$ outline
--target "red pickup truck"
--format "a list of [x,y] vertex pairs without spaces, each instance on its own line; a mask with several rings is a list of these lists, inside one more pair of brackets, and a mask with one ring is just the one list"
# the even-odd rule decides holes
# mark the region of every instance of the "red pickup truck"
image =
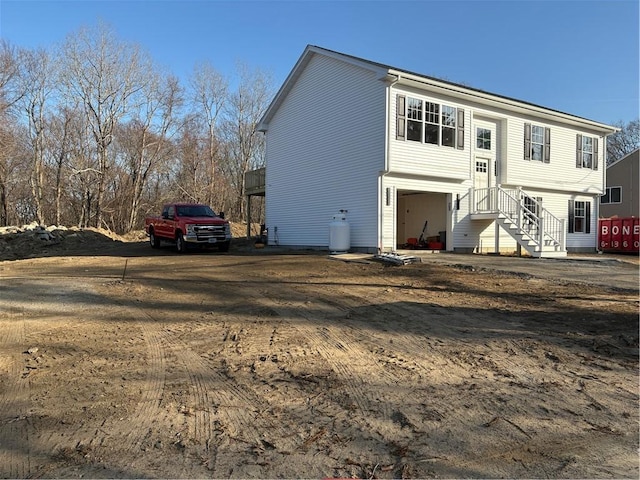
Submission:
[[160,248],[162,240],[176,244],[177,252],[184,253],[189,246],[215,246],[220,251],[225,252],[229,250],[232,237],[229,222],[224,219],[224,213],[217,214],[208,205],[188,203],[172,203],[164,206],[161,216],[145,217],[145,230],[149,238],[151,247]]

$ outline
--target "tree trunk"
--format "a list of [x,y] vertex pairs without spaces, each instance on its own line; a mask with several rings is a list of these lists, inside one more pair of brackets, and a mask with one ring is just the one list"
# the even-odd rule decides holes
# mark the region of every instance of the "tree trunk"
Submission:
[[6,191],[6,187],[4,183],[0,183],[0,226],[7,226],[7,206]]

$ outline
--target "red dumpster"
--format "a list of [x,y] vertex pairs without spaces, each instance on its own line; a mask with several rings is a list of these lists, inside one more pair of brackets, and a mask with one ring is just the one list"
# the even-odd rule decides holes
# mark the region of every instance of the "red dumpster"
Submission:
[[611,252],[640,252],[640,218],[636,217],[627,217],[625,218],[617,218],[599,219],[598,243],[600,250]]

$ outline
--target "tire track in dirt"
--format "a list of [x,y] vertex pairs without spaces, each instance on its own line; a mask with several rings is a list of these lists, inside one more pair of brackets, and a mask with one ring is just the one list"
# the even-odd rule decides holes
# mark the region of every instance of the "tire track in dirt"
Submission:
[[[16,278],[2,293],[1,298],[12,299],[8,301],[0,301],[0,308],[6,311],[0,313],[1,321],[0,352],[12,352],[7,355],[0,356],[0,369],[5,371],[4,391],[0,399],[0,443],[4,448],[0,449],[0,466],[7,471],[8,478],[22,478],[37,475],[38,464],[47,456],[50,450],[43,437],[35,435],[34,424],[38,417],[32,417],[32,378],[40,372],[42,367],[39,362],[48,360],[49,354],[45,358],[46,344],[40,339],[44,333],[71,326],[68,322],[45,330],[38,330],[39,319],[57,315],[73,304],[81,287],[76,284],[52,287],[47,280],[27,278]],[[31,290],[31,294],[28,298],[9,292],[17,286]]]
[[210,450],[210,445],[214,435],[211,414],[212,407],[216,402],[210,398],[208,383],[209,372],[199,356],[188,348],[188,346],[178,340],[168,330],[162,330],[161,335],[161,340],[165,348],[173,353],[176,358],[176,363],[181,365],[189,379],[189,396],[191,400],[188,405],[182,406],[189,421],[189,437],[181,441],[188,442],[202,447],[206,455]]
[[[403,301],[401,297],[391,303],[372,303],[368,296],[354,294],[347,286],[338,289],[342,307],[353,313],[349,320],[355,328],[367,328],[371,334],[362,337],[360,341],[378,355],[385,357],[390,364],[423,378],[422,385],[430,385],[429,379],[435,374],[440,382],[450,381],[457,383],[466,376],[472,374],[477,378],[487,371],[506,378],[510,373],[498,369],[488,356],[482,354],[482,347],[461,337],[456,342],[456,352],[451,352],[450,347],[446,347],[442,335],[451,336],[450,324],[460,324],[460,316],[466,317],[471,326],[475,320],[461,308],[450,309],[430,302],[423,302],[412,296],[409,301]],[[423,402],[426,415],[437,421],[445,417],[452,408],[452,401],[432,393]],[[416,325],[395,321],[404,318],[423,319],[425,323],[416,329]],[[328,296],[323,291],[314,291],[314,295],[326,302],[335,302],[334,297]],[[385,343],[377,340],[376,327],[384,332]],[[402,287],[401,282],[393,282],[389,279],[384,280],[389,287]],[[474,420],[460,415],[460,419],[472,427]],[[371,305],[363,312],[358,310],[368,303]],[[467,358],[467,349],[475,353]]]
[[[117,441],[115,448],[122,452],[118,464],[126,469],[134,468],[137,454],[152,431],[153,424],[167,415],[160,406],[165,388],[167,353],[172,352],[189,377],[191,387],[189,392],[194,408],[186,415],[191,424],[192,434],[189,440],[197,445],[204,445],[204,452],[211,457],[208,462],[209,469],[215,471],[217,453],[212,450],[214,434],[220,435],[220,431],[214,429],[215,425],[221,426],[223,441],[238,441],[259,448],[276,446],[281,451],[291,451],[298,446],[294,441],[281,442],[283,438],[291,437],[290,432],[260,413],[269,410],[270,406],[252,392],[242,387],[219,370],[212,370],[211,365],[165,329],[161,321],[139,306],[115,301],[122,309],[117,315],[119,321],[131,320],[141,332],[146,345],[146,376],[140,383],[146,386],[142,391],[133,413],[124,418],[107,418],[100,424],[79,424],[64,440],[52,433],[47,440],[51,450],[65,452],[91,450]],[[273,432],[273,437],[279,440],[265,440],[263,432]],[[117,439],[107,432],[119,432]],[[176,446],[185,447],[186,443],[176,442]],[[194,467],[185,463],[185,470]]]
[[259,449],[266,445],[281,452],[291,452],[298,446],[294,439],[286,440],[292,436],[280,423],[269,418],[261,413],[269,410],[271,406],[253,392],[239,384],[231,377],[227,376],[223,370],[212,368],[211,364],[170,333],[165,331],[163,341],[172,351],[189,376],[193,388],[191,392],[193,408],[193,431],[189,440],[199,445],[204,445],[204,454],[209,457],[208,467],[215,475],[218,471],[217,458],[225,453],[221,450],[227,440],[239,441]]
[[[156,327],[145,321],[141,321],[139,316],[131,315],[131,309],[120,303],[121,310],[115,313],[119,321],[131,321],[133,331],[138,330],[144,342],[147,357],[145,363],[146,368],[145,379],[141,382],[142,388],[133,413],[125,418],[117,417],[122,412],[114,412],[108,417],[94,420],[83,418],[66,422],[62,431],[49,430],[34,439],[41,451],[56,454],[61,462],[67,457],[73,462],[76,455],[97,451],[106,444],[116,442],[116,448],[123,452],[118,463],[129,467],[149,429],[160,413],[159,405],[164,386],[165,354]],[[81,284],[73,282],[57,283],[55,292],[62,300],[55,304],[56,311],[64,312],[71,305],[77,314],[79,304],[86,314],[81,322],[74,322],[77,327],[93,334],[104,330],[104,320],[100,319],[102,305],[93,303],[83,303],[89,295],[95,295],[95,287],[85,278]],[[56,356],[60,360],[77,356],[77,362],[91,362],[96,358],[107,358],[111,351],[74,352],[70,350]],[[33,329],[34,335],[47,337],[50,332],[69,326],[69,322],[43,330]],[[71,376],[64,379],[69,383],[69,392],[83,379]],[[111,432],[119,432],[119,436],[113,436]],[[20,438],[27,438],[26,434]]]
[[[530,390],[529,399],[531,408],[554,408],[548,403],[556,398],[555,390],[566,382],[566,375],[560,371],[551,371],[543,378],[533,378],[526,372],[533,371],[546,358],[550,365],[558,361],[549,350],[553,345],[530,345],[527,331],[523,329],[523,339],[511,339],[513,323],[493,322],[486,334],[484,346],[464,340],[464,326],[456,343],[461,350],[447,353],[448,360],[438,352],[439,340],[430,335],[439,336],[447,325],[447,318],[452,315],[445,307],[421,302],[412,296],[408,302],[398,301],[392,304],[376,304],[374,309],[367,309],[367,316],[362,321],[357,314],[350,318],[365,326],[370,325],[371,311],[376,310],[376,321],[384,330],[386,336],[392,336],[395,351],[401,345],[406,357],[413,359],[410,364],[428,374],[434,369],[429,364],[415,359],[439,356],[447,370],[458,371],[456,377],[464,376],[466,372],[473,373],[472,378],[501,378],[509,387],[504,390],[496,384],[496,395],[478,396],[463,391],[460,399],[446,399],[436,394],[430,395],[427,401],[429,409],[437,413],[437,418],[446,418],[453,407],[465,411],[453,405],[470,401],[482,406],[486,411],[486,436],[493,439],[494,448],[478,453],[478,457],[467,464],[470,469],[483,458],[492,459],[498,465],[508,459],[522,463],[522,476],[527,476],[530,471],[548,470],[551,476],[563,475],[563,472],[575,472],[570,476],[580,476],[579,462],[574,455],[567,455],[566,450],[588,451],[588,441],[580,439],[569,443],[563,441],[562,448],[550,448],[548,442],[549,436],[543,419],[523,429],[517,423],[531,413],[505,404],[504,399],[509,397],[514,385]],[[354,296],[347,286],[339,290],[340,307],[356,309],[367,303],[366,295]],[[386,318],[424,318],[426,324],[423,332],[419,333],[407,331],[407,325],[380,321]],[[456,308],[457,325],[461,315],[467,317],[471,329],[475,323],[482,329],[486,316],[465,313],[464,308]],[[501,367],[491,360],[492,347],[512,351],[515,357],[501,356]],[[457,423],[470,430],[478,427],[477,418],[458,414]],[[458,465],[466,464],[458,455],[453,455],[449,460]],[[325,302],[324,292],[314,290],[313,295]],[[611,474],[606,461],[602,463],[602,471]],[[531,356],[530,348],[535,348],[539,358]],[[550,335],[548,341],[555,344],[555,335]],[[441,370],[438,374],[442,379],[448,377]],[[486,341],[499,343],[493,347]],[[330,296],[329,303],[336,301]],[[606,453],[602,458],[610,458]],[[418,447],[419,442],[411,447]]]
[[[9,302],[0,300],[0,373],[3,377],[3,393],[0,397],[0,440],[0,470],[5,478],[24,478],[37,474],[37,465],[50,450],[46,447],[42,447],[42,437],[35,436],[32,418],[31,379],[41,371],[42,348],[44,344],[38,340],[44,333],[70,326],[68,322],[43,331],[38,329],[38,319],[63,310],[75,293],[74,288],[56,286],[52,291],[47,281],[19,278],[3,291],[0,298],[10,298]],[[24,289],[24,282],[33,293],[28,299],[9,292],[19,284]],[[44,310],[37,300],[46,290],[56,302],[48,302]],[[27,334],[27,319],[29,328]]]
[[[167,355],[165,345],[162,339],[161,325],[151,319],[140,309],[115,301],[122,308],[118,315],[119,322],[130,321],[134,327],[138,329],[145,345],[146,357],[144,361],[145,369],[144,376],[139,382],[140,386],[140,396],[137,400],[133,413],[123,418],[111,418],[104,421],[95,432],[120,432],[120,436],[111,439],[117,441],[117,447],[122,453],[121,459],[125,468],[130,468],[136,461],[144,441],[149,436],[154,424],[164,415],[160,405],[164,392],[167,361]],[[89,444],[95,443],[100,444],[110,439],[103,437],[97,437],[89,440]]]
[[137,404],[135,412],[127,422],[129,430],[122,445],[124,451],[138,451],[151,426],[161,413],[160,405],[165,387],[166,363],[167,363],[165,346],[162,341],[160,329],[157,324],[138,320],[138,325],[144,337],[147,352],[146,375],[141,383],[144,387],[142,391],[142,395]]
[[[161,323],[153,314],[136,305],[132,309],[138,312],[138,317],[144,317],[143,324],[148,337],[153,339],[152,346],[154,350],[158,348],[175,355],[175,364],[179,364],[189,379],[189,393],[190,401],[184,412],[189,426],[189,436],[175,443],[183,448],[194,447],[201,450],[195,454],[200,458],[206,457],[207,468],[214,473],[217,471],[217,460],[220,455],[224,455],[223,449],[225,442],[239,441],[259,449],[266,445],[285,452],[291,451],[298,446],[294,441],[281,441],[291,437],[291,433],[261,412],[268,411],[271,406],[253,392],[240,385],[220,368],[212,368],[211,364],[176,336],[171,329],[160,327]],[[277,441],[265,438],[265,432],[270,432]],[[139,446],[139,442],[130,444],[131,449]],[[138,412],[138,416],[143,417],[148,416],[143,412]],[[152,335],[150,324],[155,326]],[[185,468],[191,467],[185,464]]]
[[4,478],[26,478],[31,474],[30,461],[30,446],[24,441],[28,437],[27,412],[29,380],[28,376],[30,372],[23,370],[21,361],[23,356],[22,347],[25,342],[25,330],[24,307],[14,303],[6,304],[2,301],[0,314],[2,321],[0,325],[0,375],[6,378],[2,382],[4,390],[0,398],[0,459],[0,475]]
[[[55,318],[73,303],[77,292],[77,284],[70,287],[57,285],[52,291],[49,285],[38,282],[29,282],[34,294],[20,308],[25,316],[28,311],[28,334],[22,335],[19,341],[23,359],[17,359],[21,363],[27,362],[26,369],[20,373],[19,369],[15,371],[19,384],[19,391],[7,395],[15,398],[22,403],[23,414],[16,418],[10,435],[15,438],[14,442],[23,441],[19,449],[15,448],[15,456],[22,452],[27,457],[20,460],[17,466],[22,473],[11,477],[27,478],[42,475],[42,465],[50,461],[52,452],[56,456],[60,450],[59,437],[51,430],[43,432],[37,430],[37,425],[51,421],[54,417],[43,416],[33,413],[40,408],[33,403],[34,387],[31,380],[34,378],[37,396],[41,394],[42,388],[39,375],[47,376],[46,368],[51,360],[60,357],[48,342],[52,332],[57,332],[64,328],[79,327],[80,322],[66,322],[44,329],[39,328],[41,318],[45,321]],[[37,299],[46,289],[56,301],[45,301],[43,308]],[[75,379],[71,377],[66,377],[67,385],[71,386]],[[91,321],[83,321],[82,328],[92,325]],[[74,437],[70,436],[67,443],[75,442]],[[82,424],[75,431],[82,432]],[[32,347],[27,352],[22,350],[28,347]],[[62,357],[69,357],[68,351]],[[0,439],[0,444],[5,445],[4,441]],[[26,326],[26,317],[22,324]]]
[[[389,362],[403,368],[429,375],[433,370],[451,364],[442,358],[437,349],[443,342],[438,336],[442,334],[451,335],[450,326],[454,319],[458,324],[461,315],[467,315],[459,311],[454,313],[449,309],[432,303],[422,302],[413,298],[409,301],[379,302],[377,300],[372,302],[369,294],[356,295],[347,286],[337,287],[341,303],[337,305],[333,294],[328,294],[321,290],[313,290],[314,297],[323,303],[333,305],[347,312],[345,323],[349,324],[355,329],[367,328],[369,335],[360,337],[358,341],[369,346],[369,350],[379,355],[386,355]],[[415,327],[397,320],[405,318],[424,319],[424,324],[418,332]],[[378,341],[377,328],[384,332],[385,342]],[[389,279],[384,280],[391,287],[401,287],[401,282],[391,283]],[[417,361],[428,357],[428,361]]]
[[189,394],[193,399],[191,408],[183,413],[193,418],[193,435],[190,439],[198,444],[208,446],[212,435],[210,412],[209,408],[212,403],[209,398],[206,383],[206,377],[209,373],[203,366],[200,357],[174,336],[159,319],[140,306],[131,305],[126,307],[129,313],[135,312],[132,316],[139,319],[140,327],[143,333],[151,361],[148,377],[143,383],[151,385],[145,389],[143,397],[136,409],[135,418],[136,430],[145,432],[145,435],[137,435],[132,431],[128,434],[129,440],[125,448],[140,448],[141,443],[156,418],[164,413],[160,407],[166,385],[166,368],[168,360],[168,354],[172,353],[176,358],[175,363],[182,366],[190,380],[190,389]]
[[[446,327],[454,314],[443,307],[429,303],[398,301],[380,304],[378,295],[372,299],[368,292],[355,296],[346,285],[336,293],[334,287],[330,292],[322,288],[299,286],[292,288],[285,284],[278,284],[254,299],[258,302],[264,302],[281,316],[289,321],[301,316],[308,321],[306,325],[300,322],[291,322],[300,333],[310,341],[344,384],[347,392],[358,412],[356,423],[369,430],[381,421],[390,436],[392,431],[397,432],[391,437],[403,442],[407,435],[400,430],[406,426],[420,430],[422,425],[441,422],[461,399],[454,401],[436,394],[429,380],[436,369],[440,381],[449,377],[457,384],[456,372],[461,373],[459,366],[448,376],[441,371],[454,366],[447,360],[446,352],[437,351],[443,344],[438,336]],[[405,391],[405,400],[420,405],[423,417],[410,419],[404,415],[401,396],[397,393],[397,372],[388,367],[389,363],[418,375],[416,383]],[[427,326],[409,329],[405,322],[397,323],[398,318],[426,318]],[[468,428],[476,427],[477,419],[462,416],[457,420]],[[429,446],[413,441],[407,451],[419,451]],[[367,372],[365,377],[358,376],[358,372]],[[474,397],[471,391],[464,398]],[[435,336],[426,335],[432,329]],[[371,417],[372,411],[377,413],[375,418]],[[383,336],[376,335],[379,328]],[[330,327],[337,323],[341,327]],[[352,422],[354,417],[349,413]]]
[[[268,294],[254,294],[254,301],[266,308],[270,308],[291,325],[302,337],[307,339],[336,374],[342,383],[352,403],[345,406],[348,411],[355,408],[365,424],[373,412],[382,413],[382,420],[391,421],[393,413],[388,405],[379,401],[371,387],[371,379],[375,379],[376,385],[381,388],[394,388],[397,384],[397,379],[392,373],[385,370],[376,360],[369,350],[362,348],[362,334],[352,334],[345,318],[346,308],[334,302],[326,302],[318,295],[310,302],[307,295],[293,292],[286,284],[275,284],[270,287]],[[328,326],[337,319],[345,324],[339,330]],[[291,321],[301,317],[308,321],[304,323]],[[365,378],[359,372],[366,372]]]

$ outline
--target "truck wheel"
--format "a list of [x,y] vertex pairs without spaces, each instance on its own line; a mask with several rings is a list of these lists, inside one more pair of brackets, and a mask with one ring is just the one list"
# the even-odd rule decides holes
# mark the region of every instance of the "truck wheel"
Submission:
[[152,248],[159,248],[160,246],[160,240],[159,238],[155,236],[155,234],[153,230],[150,230],[149,235],[150,244]]
[[219,244],[218,248],[220,252],[228,252],[230,247],[230,242],[224,242]]
[[186,244],[184,240],[183,236],[181,232],[178,232],[176,239],[176,247],[178,252],[181,253],[185,253],[186,251]]

